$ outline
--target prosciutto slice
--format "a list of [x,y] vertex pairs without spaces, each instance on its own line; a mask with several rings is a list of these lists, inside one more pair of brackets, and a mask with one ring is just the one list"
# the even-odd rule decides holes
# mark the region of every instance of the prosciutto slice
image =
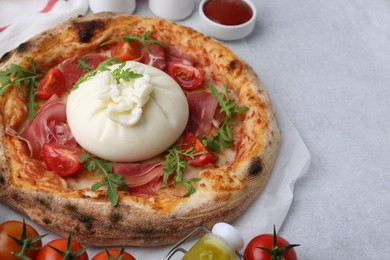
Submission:
[[190,114],[186,129],[187,132],[192,132],[196,137],[200,138],[204,135],[208,134],[213,126],[218,126],[222,122],[223,118],[223,113],[220,112],[220,107],[218,101],[211,93],[207,92],[197,92],[193,93],[189,93],[187,96],[187,100],[189,105],[189,114]]
[[[67,89],[71,89],[75,83],[76,83],[79,78],[90,70],[96,69],[99,64],[103,61],[107,59],[107,57],[99,54],[97,54],[91,53],[93,54],[88,54],[84,56],[78,57],[74,57],[67,59],[62,62],[57,66],[60,71],[64,74],[66,80],[65,84]],[[80,59],[84,61],[89,68],[90,69],[80,67],[79,62]]]
[[133,163],[113,163],[113,173],[123,176],[125,181],[129,188],[129,192],[134,195],[154,195],[157,193],[155,191],[162,186],[162,177],[164,173],[163,166],[161,162],[158,162],[149,164]]
[[152,66],[161,70],[165,69],[167,65],[165,55],[165,51],[163,47],[157,44],[155,45],[151,45],[145,48],[144,49],[144,59],[143,63],[147,65]]
[[182,63],[183,64],[187,65],[194,66],[196,61],[194,57],[191,55],[187,53],[182,52],[181,50],[175,47],[171,46],[169,46],[167,50],[167,54],[166,57],[168,62]]
[[42,152],[42,147],[44,143],[56,143],[70,147],[75,147],[77,143],[73,136],[67,123],[66,112],[66,105],[54,94],[39,110],[34,120],[28,123],[24,129],[20,132],[20,136],[29,142],[31,149],[32,157],[37,158],[41,156]]

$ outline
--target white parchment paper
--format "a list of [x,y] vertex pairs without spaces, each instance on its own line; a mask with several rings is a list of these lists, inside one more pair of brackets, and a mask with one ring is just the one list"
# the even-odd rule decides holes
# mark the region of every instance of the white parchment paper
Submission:
[[[282,136],[281,148],[274,168],[265,189],[262,193],[250,206],[239,219],[232,223],[242,234],[246,244],[255,236],[264,233],[271,233],[274,223],[277,229],[281,226],[288,212],[293,196],[294,183],[307,171],[310,161],[310,155],[304,143],[297,130],[288,118],[282,108],[278,106],[277,97],[272,97],[276,111],[279,126]],[[127,251],[138,259],[163,259],[168,252],[171,246],[163,246],[165,247],[145,248],[129,247]],[[229,44],[230,48],[251,64],[255,71],[260,71],[259,62],[251,60],[251,51],[255,50],[255,46],[248,46],[248,42],[242,41],[241,42]],[[0,222],[13,219],[22,220],[23,216],[15,212],[6,206],[0,204]],[[26,39],[18,38],[13,38],[12,42],[7,41],[5,37],[0,46],[0,55],[17,46]],[[47,24],[54,20],[50,13],[46,15],[46,22],[43,22],[42,14],[38,14],[41,18],[35,22],[35,34],[47,28]],[[26,219],[26,222],[33,225],[42,234],[50,234],[43,239],[44,243],[56,238],[58,236],[46,230]],[[7,33],[11,35],[17,35],[25,29],[23,26],[14,28]],[[98,251],[103,250],[100,248],[89,248],[88,251],[90,258]],[[81,12],[85,12],[85,6],[78,6],[74,13]],[[67,19],[65,16],[58,19],[54,18],[56,22]],[[186,22],[190,25],[195,24],[193,19]],[[189,248],[193,242],[189,242],[183,246]],[[0,33],[0,39],[5,34]],[[179,259],[181,255],[178,256],[173,259]],[[28,21],[34,24],[34,20]]]

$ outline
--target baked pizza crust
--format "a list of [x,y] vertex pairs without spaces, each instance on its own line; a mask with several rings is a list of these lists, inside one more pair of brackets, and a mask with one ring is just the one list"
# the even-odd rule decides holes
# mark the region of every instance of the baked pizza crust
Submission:
[[0,138],[0,200],[14,209],[51,231],[66,237],[70,231],[74,239],[87,245],[109,245],[154,246],[175,243],[201,224],[209,228],[218,222],[231,222],[241,215],[247,207],[263,189],[274,164],[280,144],[280,134],[270,98],[252,68],[220,43],[190,28],[165,20],[108,13],[74,18],[50,30],[36,36],[2,57],[0,61],[0,72],[12,64],[27,65],[27,57],[32,57],[39,66],[48,68],[66,58],[95,51],[103,41],[128,33],[133,34],[142,34],[151,30],[153,38],[177,47],[197,58],[206,71],[206,78],[215,80],[234,89],[238,96],[240,106],[246,106],[250,109],[242,117],[241,129],[239,133],[241,139],[236,145],[237,152],[235,160],[231,164],[215,168],[206,168],[200,171],[198,175],[202,180],[196,185],[196,192],[187,198],[165,194],[148,197],[135,197],[120,191],[120,203],[114,208],[107,199],[103,190],[94,193],[89,190],[68,190],[63,182],[62,178],[42,168],[43,173],[32,178],[28,171],[31,159],[26,155],[19,140],[5,133],[8,128],[18,128],[22,117],[26,114],[23,95],[18,91],[11,90],[1,97],[0,102],[1,125]]

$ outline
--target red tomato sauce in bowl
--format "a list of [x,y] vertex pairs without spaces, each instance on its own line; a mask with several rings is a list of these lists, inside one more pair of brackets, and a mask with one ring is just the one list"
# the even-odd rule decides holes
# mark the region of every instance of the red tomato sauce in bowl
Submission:
[[213,21],[220,24],[225,25],[238,25],[243,24],[247,22],[252,18],[253,14],[251,7],[244,1],[240,0],[209,0],[203,5],[203,10],[206,16]]

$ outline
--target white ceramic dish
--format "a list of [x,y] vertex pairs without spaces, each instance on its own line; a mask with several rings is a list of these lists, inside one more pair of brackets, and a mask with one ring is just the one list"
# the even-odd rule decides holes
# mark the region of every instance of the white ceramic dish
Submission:
[[195,4],[195,0],[149,0],[149,9],[158,17],[174,21],[182,20],[190,16],[194,9]]
[[199,22],[200,30],[207,35],[216,39],[230,41],[240,39],[245,37],[249,35],[253,30],[256,22],[257,12],[255,5],[249,0],[242,0],[249,5],[252,10],[252,16],[250,20],[242,24],[236,25],[225,25],[215,22],[208,18],[204,12],[203,6],[208,0],[202,0],[199,9]]
[[136,7],[136,1],[134,0],[89,0],[89,6],[91,10],[93,13],[104,12],[116,12],[132,14],[134,11]]

